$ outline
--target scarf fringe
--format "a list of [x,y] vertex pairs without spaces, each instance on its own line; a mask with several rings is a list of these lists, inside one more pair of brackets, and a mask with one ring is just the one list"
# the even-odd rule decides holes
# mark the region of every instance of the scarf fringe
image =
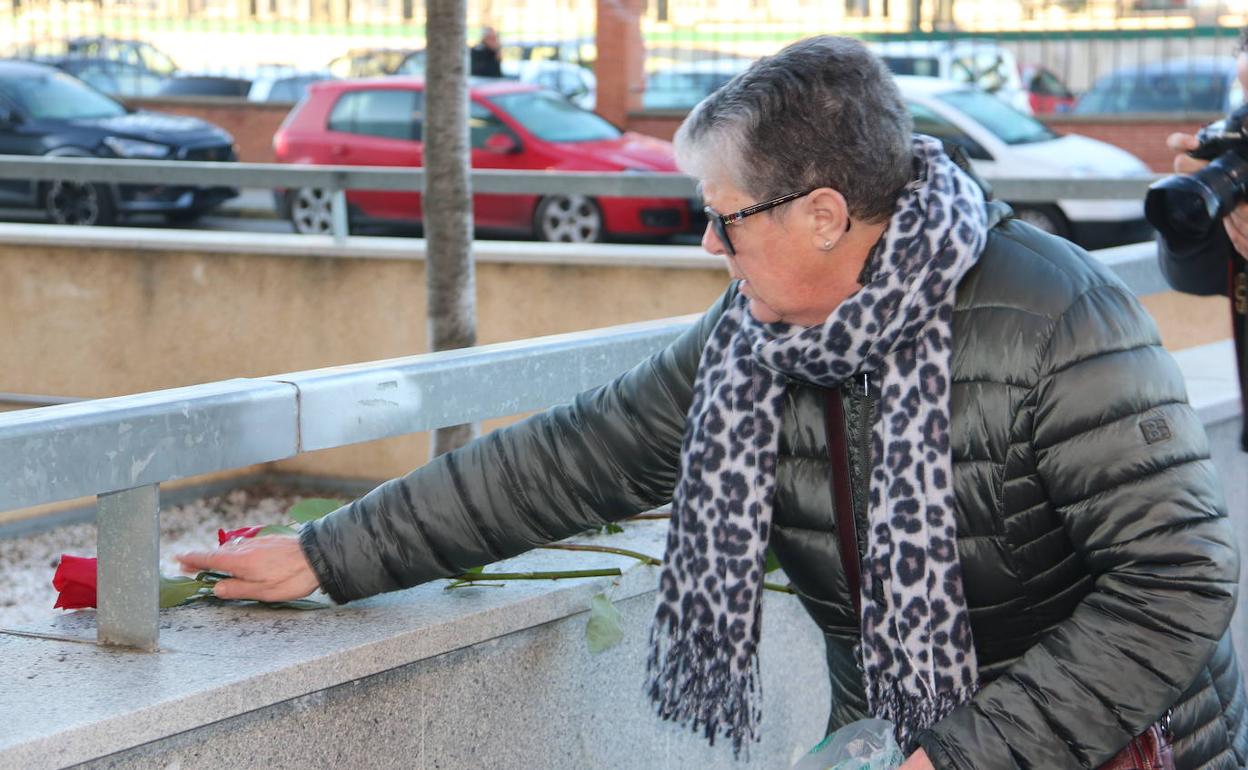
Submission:
[[713,745],[716,737],[721,735],[731,740],[734,757],[748,759],[748,744],[760,740],[759,729],[762,693],[757,654],[750,655],[748,669],[734,670],[735,647],[732,643],[704,631],[661,631],[655,623],[650,632],[651,653],[648,657],[646,690],[660,717],[699,732]]
[[898,744],[907,755],[916,749],[915,738],[919,732],[932,726],[958,707],[971,700],[978,688],[959,688],[937,694],[934,699],[909,689],[894,681],[866,681],[866,694],[871,716],[892,721]]

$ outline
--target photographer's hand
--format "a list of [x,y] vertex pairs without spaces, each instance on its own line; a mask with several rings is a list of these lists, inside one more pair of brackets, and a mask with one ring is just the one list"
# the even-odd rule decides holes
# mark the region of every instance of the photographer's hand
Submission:
[[[1199,143],[1194,135],[1175,132],[1166,139],[1167,147],[1177,153],[1174,160],[1175,173],[1191,174],[1208,165],[1208,161],[1190,157],[1187,152],[1196,148]],[[1240,203],[1223,221],[1223,225],[1236,252],[1242,257],[1248,259],[1248,203]]]
[[1169,135],[1166,141],[1167,147],[1177,153],[1174,162],[1174,169],[1177,174],[1191,174],[1208,165],[1208,161],[1194,158],[1187,154],[1198,147],[1199,143],[1194,135],[1177,132]]
[[1235,250],[1242,257],[1248,260],[1248,203],[1240,203],[1229,215],[1224,218],[1223,224]]

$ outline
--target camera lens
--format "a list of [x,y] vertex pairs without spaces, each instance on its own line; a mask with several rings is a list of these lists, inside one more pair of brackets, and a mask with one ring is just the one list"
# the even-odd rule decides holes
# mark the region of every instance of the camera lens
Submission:
[[1206,236],[1216,217],[1217,201],[1212,199],[1207,187],[1191,177],[1173,176],[1161,180],[1150,187],[1145,198],[1145,217],[1168,240],[1200,240]]
[[1199,240],[1207,237],[1212,227],[1233,208],[1243,197],[1245,182],[1248,177],[1248,164],[1234,152],[1227,152],[1217,158],[1206,167],[1191,176],[1172,176],[1161,180],[1150,187],[1145,200],[1145,217],[1168,240]]

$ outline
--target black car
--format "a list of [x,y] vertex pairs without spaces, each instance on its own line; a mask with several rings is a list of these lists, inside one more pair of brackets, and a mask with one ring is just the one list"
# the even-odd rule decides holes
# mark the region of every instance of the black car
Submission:
[[[54,157],[90,157],[162,160],[236,161],[233,139],[228,132],[199,119],[151,112],[132,112],[103,93],[50,66],[26,62],[0,61],[0,154]],[[0,178],[0,206],[41,208],[57,223],[106,225],[130,214],[160,213],[172,221],[189,222],[239,193],[233,187],[201,187],[149,184],[78,183],[69,181],[35,182],[13,178]]]
[[100,35],[90,35],[34,42],[18,46],[13,53],[13,58],[39,60],[84,58],[109,60],[127,64],[161,78],[171,76],[179,70],[178,66],[167,54],[146,41]]
[[157,96],[202,97],[246,98],[250,90],[252,83],[250,79],[224,76],[190,75],[171,77],[163,82],[156,92]]
[[80,57],[50,58],[35,60],[39,63],[51,65],[110,95],[122,98],[149,97],[156,95],[166,79],[149,71],[124,62],[107,59]]

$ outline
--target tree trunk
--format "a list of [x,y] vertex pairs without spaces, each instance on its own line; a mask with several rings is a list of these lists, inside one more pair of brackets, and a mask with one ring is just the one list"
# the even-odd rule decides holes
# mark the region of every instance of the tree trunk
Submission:
[[[439,351],[476,345],[475,270],[471,251],[473,224],[471,204],[467,77],[466,0],[429,0],[426,13],[427,71],[424,140],[426,178],[423,202],[425,232],[427,240],[427,324],[430,350]],[[477,425],[467,424],[435,430],[431,453],[434,457],[463,445],[477,434]]]

